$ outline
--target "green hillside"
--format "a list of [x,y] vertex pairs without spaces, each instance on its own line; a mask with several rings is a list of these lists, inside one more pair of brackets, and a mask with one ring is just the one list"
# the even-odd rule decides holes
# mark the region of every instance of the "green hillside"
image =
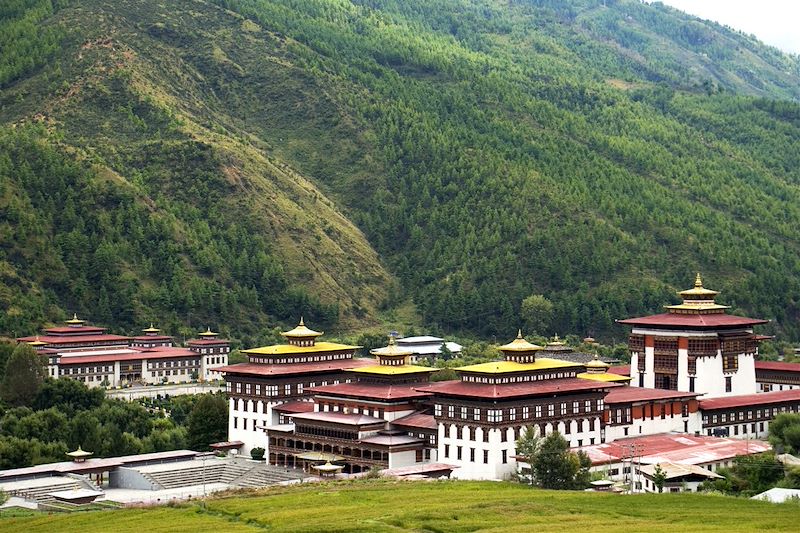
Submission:
[[618,338],[625,331],[612,324],[616,318],[659,310],[700,271],[734,311],[772,319],[769,330],[800,339],[800,236],[800,105],[799,61],[737,33],[666,8],[632,1],[338,0],[226,0],[159,3],[149,0],[16,0],[2,14],[3,35],[13,35],[0,63],[0,120],[5,126],[0,153],[0,201],[16,218],[0,225],[1,305],[6,312],[0,330],[18,331],[73,310],[122,329],[163,317],[177,328],[211,323],[251,336],[269,320],[290,320],[300,309],[322,324],[348,327],[409,296],[431,328],[506,336],[519,324],[519,303],[529,294],[544,294],[556,307],[549,330]]
[[206,512],[194,505],[18,518],[0,518],[0,526],[7,532],[77,532],[106,531],[111,527],[118,532],[161,531],[178,532],[217,531],[336,532],[431,531],[563,532],[568,531],[663,531],[665,527],[680,531],[705,532],[796,531],[797,504],[776,504],[727,497],[690,494],[655,494],[626,496],[596,493],[543,491],[516,484],[495,482],[419,482],[362,481],[303,485],[271,489],[255,495],[244,494],[209,500]]

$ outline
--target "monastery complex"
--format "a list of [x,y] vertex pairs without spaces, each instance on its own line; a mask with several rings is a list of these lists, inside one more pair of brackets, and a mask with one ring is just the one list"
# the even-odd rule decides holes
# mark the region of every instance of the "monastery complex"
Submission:
[[[458,380],[431,382],[429,377],[436,369],[416,364],[417,356],[438,352],[431,336],[403,343],[390,336],[387,346],[371,351],[371,359],[355,358],[359,346],[323,341],[323,333],[307,327],[302,319],[295,328],[283,333],[286,343],[244,350],[246,363],[227,365],[229,343],[208,330],[179,348],[152,326],[133,338],[111,335],[74,317],[63,327],[46,329],[43,336],[21,338],[49,357],[49,375],[81,380],[91,386],[223,378],[229,400],[228,442],[220,444],[245,456],[255,447],[265,448],[269,465],[306,470],[323,467],[352,474],[375,469],[421,475],[445,475],[465,479],[505,479],[516,475],[523,462],[516,454],[516,441],[528,430],[543,436],[557,431],[574,447],[587,451],[597,467],[612,477],[626,475],[626,458],[651,456],[651,468],[666,456],[675,460],[667,466],[674,485],[701,482],[738,455],[769,449],[765,442],[770,421],[780,412],[800,412],[800,364],[758,361],[758,344],[766,338],[753,332],[764,320],[730,315],[727,307],[716,303],[717,292],[704,287],[699,274],[692,288],[681,292],[682,304],[666,306],[666,313],[618,321],[630,327],[631,366],[618,367],[578,354],[557,339],[542,347],[528,342],[521,333],[500,348],[502,360],[455,368]],[[654,486],[648,468],[640,468],[639,488]]]

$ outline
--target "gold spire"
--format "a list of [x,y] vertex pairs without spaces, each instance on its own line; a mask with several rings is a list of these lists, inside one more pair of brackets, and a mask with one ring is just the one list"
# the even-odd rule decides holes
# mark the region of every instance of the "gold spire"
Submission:
[[77,314],[78,313],[74,313],[73,318],[69,320],[65,321],[65,323],[71,326],[79,326],[84,324],[85,320],[78,319]]
[[288,331],[280,333],[285,337],[317,337],[323,334],[323,332],[319,332],[312,330],[305,326],[303,317],[301,316],[298,326]]
[[219,335],[219,334],[210,330],[210,327],[207,327],[207,331],[199,333],[200,338],[201,337],[215,337]]
[[694,286],[697,288],[702,288],[702,281],[700,273],[699,272],[696,274],[696,278]]
[[154,323],[153,325],[152,321],[149,327],[142,330],[145,333],[150,333],[154,334],[160,332],[160,329],[154,327]]
[[402,348],[395,343],[395,339],[393,335],[389,335],[389,340],[387,346],[371,350],[370,349],[370,354],[374,355],[380,359],[380,357],[407,357],[413,355],[412,351]]
[[530,343],[524,338],[519,328],[517,337],[512,342],[498,347],[501,352],[527,352],[541,350],[543,347]]
[[602,373],[607,371],[610,365],[600,360],[598,354],[594,354],[593,360],[587,363],[586,366],[587,372],[592,373]]
[[35,347],[39,347],[44,346],[48,344],[47,342],[41,341],[38,335],[36,335],[35,340],[27,343],[30,344],[28,345]]

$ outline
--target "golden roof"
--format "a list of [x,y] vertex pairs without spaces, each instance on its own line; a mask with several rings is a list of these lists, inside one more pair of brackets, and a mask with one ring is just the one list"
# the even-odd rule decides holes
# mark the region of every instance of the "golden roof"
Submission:
[[215,337],[219,335],[219,334],[210,330],[210,327],[207,327],[207,331],[199,333],[200,338],[201,337]]
[[531,343],[524,339],[521,333],[521,329],[520,329],[516,338],[512,342],[498,347],[498,350],[505,352],[527,352],[531,351],[542,350],[542,347]]
[[561,341],[560,340],[558,334],[555,334],[553,340],[549,341],[547,345],[548,346],[564,346],[565,344]]
[[73,325],[81,325],[85,323],[87,321],[79,319],[78,318],[76,313],[74,313],[73,318],[65,321],[66,324]]
[[323,334],[323,332],[318,332],[310,329],[305,326],[304,322],[303,317],[301,317],[298,326],[286,332],[280,333],[285,337],[315,337],[319,336]]
[[586,372],[577,374],[577,378],[591,380],[602,382],[629,382],[632,378],[628,376],[605,372],[601,373],[595,373]]
[[520,363],[512,361],[496,361],[454,368],[459,371],[493,374],[512,373],[543,370],[580,367],[585,366],[578,363],[546,358],[538,358],[535,362],[529,363]]
[[439,370],[438,368],[426,367],[408,364],[395,366],[387,365],[375,365],[351,369],[348,371],[369,374],[390,375],[399,375],[426,372],[435,372]]
[[679,294],[683,297],[689,296],[693,297],[702,296],[706,296],[712,300],[720,292],[708,289],[703,287],[702,281],[700,273],[697,273],[695,282],[693,288],[679,292]]
[[355,345],[350,345],[328,342],[318,342],[311,346],[301,346],[284,344],[260,347],[245,350],[241,350],[241,353],[252,355],[290,355],[350,350],[355,350],[362,347]]
[[35,347],[44,346],[48,344],[47,342],[41,341],[38,335],[37,335],[34,341],[31,341],[27,343],[29,345]]
[[394,336],[389,336],[388,346],[370,350],[370,354],[380,357],[402,357],[414,355],[412,351],[399,347],[395,342]]
[[587,369],[596,369],[606,371],[611,365],[600,360],[598,355],[595,353],[593,360],[586,364]]
[[71,452],[67,452],[66,455],[74,458],[82,458],[87,457],[93,455],[93,452],[90,452],[82,450],[81,446],[79,445],[77,449],[77,450]]
[[697,311],[722,310],[729,309],[729,306],[717,304],[713,299],[720,292],[704,288],[702,284],[701,276],[698,272],[696,278],[693,288],[679,292],[684,299],[681,304],[664,306],[670,310],[680,310]]
[[156,333],[160,332],[160,329],[154,327],[153,323],[151,323],[149,328],[146,328],[142,330],[142,332],[147,333]]

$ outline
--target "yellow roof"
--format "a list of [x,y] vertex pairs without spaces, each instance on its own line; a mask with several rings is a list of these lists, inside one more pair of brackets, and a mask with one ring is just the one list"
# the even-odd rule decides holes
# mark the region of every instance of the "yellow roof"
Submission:
[[512,373],[529,371],[576,367],[580,367],[584,365],[576,363],[554,359],[544,358],[540,358],[532,363],[519,363],[511,361],[497,361],[478,364],[455,368],[455,370],[462,371],[492,374]]
[[369,374],[392,375],[399,375],[424,372],[435,372],[439,370],[438,368],[427,367],[412,365],[400,365],[396,366],[386,365],[374,365],[370,366],[352,369],[349,371]]
[[498,350],[505,352],[507,351],[512,352],[526,352],[538,350],[542,350],[542,347],[528,342],[523,337],[520,329],[516,338],[510,343],[498,347]]
[[605,369],[610,367],[611,365],[600,360],[598,355],[595,353],[593,360],[586,364],[586,368]]
[[388,346],[370,350],[371,355],[382,356],[390,356],[388,357],[397,356],[397,357],[404,356],[409,356],[414,355],[412,351],[404,349],[396,345],[394,337],[390,335],[389,340]]
[[703,287],[701,278],[700,273],[697,273],[695,282],[693,288],[679,292],[680,296],[706,296],[712,299],[720,292],[708,289]]
[[586,372],[577,374],[578,378],[597,381],[602,382],[629,382],[632,378],[630,377],[606,372],[602,373],[593,373]]
[[72,325],[80,325],[85,323],[87,321],[79,319],[78,318],[76,313],[74,313],[73,318],[69,320],[65,321],[65,323]]
[[302,316],[298,325],[298,326],[286,332],[280,333],[285,337],[314,337],[319,336],[323,334],[323,332],[318,332],[310,329],[305,326],[304,321]]
[[93,452],[84,451],[80,446],[75,451],[69,452],[66,453],[67,456],[78,458],[87,457],[93,455]]
[[35,340],[27,343],[31,346],[37,347],[40,346],[44,346],[48,344],[49,343],[40,340],[38,335],[37,335]]
[[218,333],[210,331],[210,327],[207,327],[207,331],[199,333],[200,338],[201,337],[209,337],[218,336]]
[[153,323],[151,323],[149,328],[146,328],[142,330],[145,333],[156,333],[160,332],[160,329],[154,327]]
[[328,342],[318,342],[313,346],[303,346],[289,345],[285,344],[260,347],[251,349],[243,350],[240,352],[250,355],[288,355],[325,352],[348,350],[354,350],[362,347],[360,346],[350,345]]

